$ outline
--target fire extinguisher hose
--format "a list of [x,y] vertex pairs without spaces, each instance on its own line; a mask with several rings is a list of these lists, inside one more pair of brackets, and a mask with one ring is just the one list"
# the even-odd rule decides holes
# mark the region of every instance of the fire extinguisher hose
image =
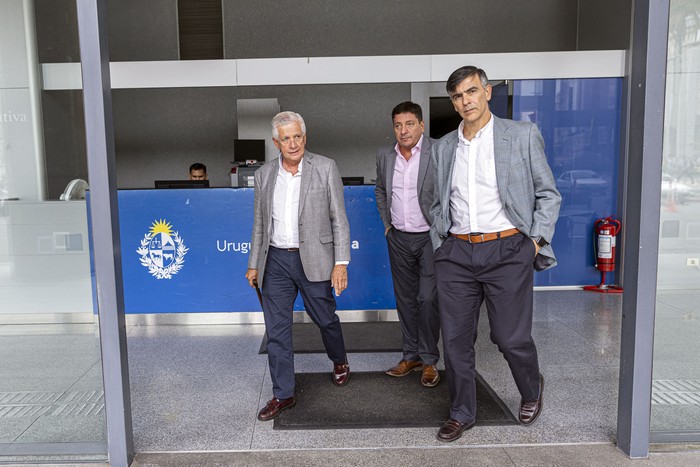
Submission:
[[594,233],[592,237],[593,237],[593,242],[594,262],[594,266],[597,271],[598,269],[598,264],[597,243],[597,228],[596,230],[597,223],[595,223],[594,226],[593,231]]

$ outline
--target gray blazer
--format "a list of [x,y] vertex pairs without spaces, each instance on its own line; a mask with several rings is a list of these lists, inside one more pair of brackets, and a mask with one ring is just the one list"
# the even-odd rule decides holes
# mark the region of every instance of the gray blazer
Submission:
[[[377,172],[375,192],[376,201],[380,216],[386,230],[391,224],[391,210],[393,179],[396,157],[395,145],[383,147],[377,152],[376,165]],[[434,180],[434,173],[431,160],[431,150],[435,140],[424,135],[421,150],[418,177],[418,199],[420,208],[427,222],[431,224],[432,220],[430,209],[433,202]]]
[[[350,239],[349,226],[345,210],[342,180],[336,165],[332,159],[306,151],[302,161],[302,172],[299,199],[299,246],[301,259],[305,274],[310,281],[315,282],[330,280],[332,269],[337,261],[350,261]],[[272,217],[272,203],[279,165],[279,157],[269,162],[255,172],[254,183],[254,216],[252,236],[248,267],[258,271],[258,283],[262,288],[269,244],[273,226]]]
[[[499,118],[494,115],[494,152],[498,190],[508,219],[519,230],[524,234],[531,237],[542,237],[548,242],[552,241],[561,201],[561,197],[555,186],[555,182],[544,152],[544,142],[536,125],[529,122],[519,122]],[[431,207],[433,222],[431,228],[431,239],[436,250],[447,237],[452,224],[450,216],[450,199],[451,183],[458,139],[457,129],[441,138],[434,146],[432,155],[436,186],[435,199]],[[535,270],[543,270],[556,265],[556,259],[550,244],[540,249],[534,264]]]

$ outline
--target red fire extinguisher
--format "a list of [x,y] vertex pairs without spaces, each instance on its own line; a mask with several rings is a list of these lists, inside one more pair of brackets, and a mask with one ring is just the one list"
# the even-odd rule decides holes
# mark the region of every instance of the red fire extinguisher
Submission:
[[605,277],[607,272],[611,272],[615,270],[616,237],[621,229],[621,222],[611,216],[606,218],[596,220],[594,224],[594,248],[595,268],[601,272],[602,276],[600,284],[591,286],[584,286],[584,290],[606,293],[621,293],[623,289],[617,286],[605,284]]

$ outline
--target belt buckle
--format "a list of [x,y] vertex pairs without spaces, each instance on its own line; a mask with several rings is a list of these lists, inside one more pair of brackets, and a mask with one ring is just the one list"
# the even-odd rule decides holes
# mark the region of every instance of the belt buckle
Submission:
[[[482,232],[481,234],[477,234],[473,235],[472,234],[468,234],[469,243],[483,243],[484,241],[484,235]],[[477,237],[481,237],[481,241],[479,242],[472,242],[471,236]]]

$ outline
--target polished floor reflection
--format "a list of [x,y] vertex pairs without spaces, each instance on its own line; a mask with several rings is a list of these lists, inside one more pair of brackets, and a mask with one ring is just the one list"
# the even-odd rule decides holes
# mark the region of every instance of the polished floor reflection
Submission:
[[[231,326],[138,326],[128,332],[136,451],[170,451],[319,448],[353,448],[429,446],[445,446],[435,440],[435,428],[273,431],[272,423],[256,421],[256,412],[272,393],[266,356],[257,354],[264,330],[262,325]],[[541,357],[542,370],[547,379],[546,410],[534,426],[476,427],[454,445],[458,446],[491,444],[613,442],[616,418],[621,298],[578,291],[537,292],[534,334]],[[519,396],[505,362],[488,338],[488,323],[485,315],[480,324],[480,337],[478,341],[478,370],[514,413],[519,405]],[[353,371],[379,371],[394,365],[401,356],[396,353],[350,354],[349,361]],[[330,371],[327,357],[321,354],[300,354],[295,356],[297,372]]]
[[100,351],[97,328],[94,324],[61,324],[57,325],[0,325],[0,454],[4,453],[2,444],[102,442],[106,439]]
[[[544,413],[533,426],[477,426],[455,443],[446,446],[435,439],[436,428],[386,429],[311,430],[280,431],[272,429],[272,423],[256,421],[256,412],[272,393],[266,355],[257,354],[265,327],[254,325],[129,326],[128,334],[135,444],[137,452],[314,449],[319,448],[448,447],[552,443],[613,443],[616,425],[621,297],[578,291],[536,292],[534,334],[547,384]],[[26,356],[25,365],[46,378],[25,387],[16,380],[26,374],[19,362],[2,374],[3,387],[50,393],[54,378],[64,378],[66,386],[77,392],[100,386],[97,381],[87,384],[100,375],[94,361],[98,354],[96,343],[86,331],[93,325],[44,326],[42,334],[32,334],[29,327],[0,325],[0,350],[3,356],[17,352]],[[487,318],[482,316],[477,354],[478,370],[514,413],[519,405],[519,396],[505,362],[489,339]],[[45,339],[56,340],[55,353],[62,352],[60,343],[75,350],[77,341],[82,343],[83,351],[72,354],[70,358],[85,362],[82,372],[67,373],[55,365],[55,359],[48,354],[34,355],[30,350]],[[356,353],[348,356],[353,371],[380,371],[392,366],[401,356],[397,353]],[[295,357],[297,372],[330,371],[327,357],[320,354],[300,354]],[[10,429],[19,419],[0,418],[1,443],[22,442],[30,433],[25,429]],[[73,414],[70,424],[79,422],[81,430],[102,434],[102,422],[96,416]]]
[[655,326],[651,427],[651,431],[684,431],[697,433],[700,426],[700,362],[697,357],[700,350],[700,315],[697,304],[700,299],[700,293],[693,290],[685,291],[662,291],[657,294],[657,304]]

